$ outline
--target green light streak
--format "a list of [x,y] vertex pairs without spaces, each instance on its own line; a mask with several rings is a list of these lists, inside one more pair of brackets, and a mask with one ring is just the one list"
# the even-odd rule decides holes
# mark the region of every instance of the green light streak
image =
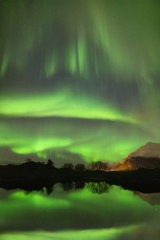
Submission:
[[[119,76],[124,75],[128,76],[127,81],[131,80],[130,76],[134,76],[134,80],[138,75],[138,80],[143,81],[143,83],[149,84],[148,79],[153,72],[159,72],[157,66],[159,65],[159,61],[157,57],[156,51],[157,49],[159,53],[159,48],[158,44],[157,39],[159,39],[159,32],[158,28],[159,20],[158,14],[159,10],[159,5],[157,5],[155,1],[146,1],[145,7],[143,1],[135,1],[131,4],[127,1],[123,0],[120,4],[120,2],[113,3],[109,2],[105,4],[101,1],[97,2],[93,2],[92,7],[90,9],[92,28],[92,38],[95,43],[98,46],[102,48],[106,56],[109,56],[111,66],[112,70]],[[144,67],[146,73],[144,77]]]
[[[55,138],[53,137],[52,139],[46,138],[39,138],[34,141],[31,139],[30,138],[31,144],[27,140],[26,147],[24,142],[21,146],[21,143],[20,145],[16,147],[12,147],[12,151],[18,154],[25,154],[34,153],[38,153],[42,152],[42,154],[44,150],[51,149],[59,148],[64,147],[64,148],[71,144],[73,142],[68,138],[69,139],[61,138]],[[45,154],[44,156],[47,157]],[[42,155],[39,156],[43,156],[43,154]]]
[[80,75],[82,76],[86,74],[88,58],[87,60],[87,48],[85,40],[82,34],[79,34],[77,42],[77,46],[78,58],[78,67]]
[[0,74],[2,78],[3,76],[7,70],[9,63],[9,56],[7,52],[5,53],[0,66]]
[[75,235],[77,240],[98,240],[96,239],[105,240],[114,240],[118,239],[125,234],[130,233],[139,229],[138,228],[137,226],[130,226],[128,227],[117,228],[107,229],[87,230],[66,231],[56,232],[57,233],[49,232],[41,232],[43,231],[37,232],[16,233],[8,234],[2,234],[1,236],[1,240],[12,240],[13,238],[17,240],[26,240],[31,237],[32,238],[33,238],[36,240],[47,240],[51,239],[58,240],[56,239],[66,240],[70,240],[75,239]]
[[57,69],[57,66],[56,55],[57,54],[53,53],[50,59],[48,58],[45,64],[44,69],[44,73],[47,78],[52,76],[56,73]]
[[76,47],[71,45],[70,49],[68,53],[67,55],[66,53],[66,67],[72,74],[76,74],[77,70],[77,60]]
[[24,95],[16,94],[11,94],[9,98],[7,95],[1,95],[0,100],[1,103],[0,108],[0,114],[4,116],[27,117],[46,117],[50,116],[69,117],[81,118],[92,119],[103,119],[117,121],[121,121],[133,123],[137,123],[139,122],[135,119],[122,113],[117,109],[110,104],[104,103],[102,101],[93,99],[92,97],[86,96],[80,97],[82,96],[74,95],[70,90],[66,89],[51,93],[40,95],[32,95],[31,93],[29,97]]
[[71,46],[69,50],[66,55],[66,66],[70,73],[71,72],[73,74],[77,74],[87,79],[88,75],[88,62],[89,62],[87,46],[87,42],[84,36],[85,35],[80,32],[78,32],[77,40],[75,43],[71,44]]

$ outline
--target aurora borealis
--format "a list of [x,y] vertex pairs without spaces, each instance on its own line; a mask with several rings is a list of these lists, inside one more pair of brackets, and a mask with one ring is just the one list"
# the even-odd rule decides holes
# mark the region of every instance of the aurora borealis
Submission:
[[[160,116],[160,0],[0,0],[0,164],[15,163],[21,163],[30,158],[35,161],[47,161],[50,157],[58,168],[65,162],[79,163],[83,161],[86,165],[90,162],[99,160],[113,162],[119,161],[148,141],[153,142],[160,142],[159,120]],[[37,192],[25,193],[21,190],[7,191],[0,189],[0,240],[7,240],[13,239],[20,240],[30,239],[39,240],[57,239],[64,240],[70,239],[85,240],[124,240],[133,239],[142,240],[159,239],[160,234],[159,227],[160,214],[159,199],[154,195],[152,201],[146,200],[151,198],[135,192],[126,191],[118,187],[113,186],[105,193],[101,195],[90,193],[88,186],[80,190],[76,189],[67,193],[55,185],[54,190],[49,196],[46,192]],[[151,205],[154,201],[158,205]]]
[[[152,226],[155,231],[158,227],[159,206],[154,207],[145,202],[132,192],[123,190],[117,187],[112,187],[109,192],[101,195],[93,194],[86,188],[80,191],[64,193],[58,188],[56,188],[52,195],[48,196],[43,193],[37,192],[33,192],[26,195],[23,191],[12,192],[8,195],[4,195],[0,202],[1,218],[0,229],[10,229],[11,232],[2,232],[1,237],[2,240],[10,240],[14,235],[16,239],[27,239],[27,237],[31,237],[34,239],[40,239],[44,240],[49,239],[75,239],[75,235],[80,240],[93,240],[98,239],[102,240],[111,239],[115,240],[132,238],[139,239],[138,236],[142,239],[150,239],[153,235],[156,240],[158,236],[157,231],[153,233]],[[1,190],[1,194],[3,195],[3,190]]]
[[0,162],[19,162],[30,156],[36,160],[40,158],[55,158],[56,164],[61,164],[62,159],[72,161],[75,156],[85,162],[96,160],[119,161],[136,148],[148,141],[159,141],[160,133],[158,128],[159,124],[158,120],[160,116],[159,106],[160,100],[159,89],[160,63],[159,56],[160,48],[159,44],[160,38],[160,3],[155,0],[137,0],[133,1],[121,0],[112,1],[108,0],[31,0],[1,0],[0,5],[0,97]]

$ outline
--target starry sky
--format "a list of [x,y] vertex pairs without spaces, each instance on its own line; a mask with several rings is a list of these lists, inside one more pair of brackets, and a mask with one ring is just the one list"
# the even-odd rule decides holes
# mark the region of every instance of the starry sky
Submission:
[[156,0],[136,0],[132,1],[124,0],[24,0],[0,0],[0,136],[0,163],[23,162],[28,156],[35,160],[53,158],[57,165],[66,161],[81,162],[79,161],[89,162],[97,160],[103,160],[112,162],[119,161],[131,152],[148,141],[158,142],[160,135],[159,125],[160,107],[160,43],[160,2]]

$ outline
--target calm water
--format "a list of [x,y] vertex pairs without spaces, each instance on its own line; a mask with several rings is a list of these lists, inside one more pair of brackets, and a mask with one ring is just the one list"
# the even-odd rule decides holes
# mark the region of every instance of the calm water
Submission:
[[154,239],[159,239],[160,233],[159,227],[160,215],[160,194],[146,194],[134,193],[115,186],[105,189],[105,193],[101,194],[97,186],[87,184],[83,189],[69,191],[65,191],[58,185],[54,186],[54,191],[47,195],[45,188],[43,192],[38,192],[34,191],[30,193],[26,193],[20,190],[14,191],[6,191],[0,188],[0,229],[1,231],[0,240],[10,240],[14,239],[19,240],[25,240],[29,239],[40,240],[46,240],[50,239],[61,240],[73,239],[82,240],[104,240],[109,239],[113,240],[122,239],[143,239],[147,240]]

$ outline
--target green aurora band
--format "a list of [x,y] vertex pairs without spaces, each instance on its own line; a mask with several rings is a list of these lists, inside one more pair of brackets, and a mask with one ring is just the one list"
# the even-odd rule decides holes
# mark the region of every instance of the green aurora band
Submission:
[[33,0],[32,2],[25,0],[1,0],[0,5],[0,31],[1,35],[0,44],[0,134],[1,162],[17,161],[18,155],[23,155],[22,160],[28,155],[37,156],[41,158],[55,157],[61,159],[72,160],[74,156],[80,156],[84,161],[101,160],[117,161],[124,157],[136,148],[148,141],[158,141],[160,136],[158,120],[160,116],[159,106],[160,100],[159,87],[160,61],[159,57],[160,47],[159,43],[160,39],[160,3],[155,0],[137,0],[133,1],[121,0],[114,1],[108,0],[45,0]]
[[[123,123],[115,123],[98,120],[87,120],[56,118],[47,119],[43,118],[38,120],[34,118],[27,118],[25,122],[23,117],[22,120],[12,119],[1,121],[0,126],[1,137],[0,142],[1,147],[10,149],[17,154],[24,155],[22,158],[23,162],[26,156],[30,154],[35,154],[41,158],[45,158],[49,157],[59,159],[65,158],[67,161],[79,159],[78,154],[84,160],[88,162],[95,160],[102,160],[117,161],[125,157],[129,152],[134,150],[137,147],[142,144],[149,135],[147,136],[144,130],[134,125]],[[6,152],[1,151],[1,161],[6,158],[7,161],[11,161],[11,157],[7,156]],[[127,141],[125,140],[127,135]]]
[[18,240],[26,240],[31,237],[35,239],[36,240],[46,240],[50,239],[57,240],[57,239],[64,240],[70,240],[75,239],[75,235],[78,240],[98,240],[96,239],[105,240],[114,240],[118,239],[123,236],[127,235],[132,232],[138,230],[138,227],[136,226],[129,226],[131,227],[118,228],[120,229],[114,228],[110,229],[90,230],[86,230],[66,231],[62,231],[54,233],[52,232],[41,232],[43,231],[35,232],[18,233],[6,234],[2,234],[1,239],[2,240],[11,240],[14,238],[13,237]]
[[27,95],[22,95],[18,94],[12,95],[9,98],[5,95],[0,97],[0,102],[2,102],[0,109],[0,115],[4,116],[21,117],[64,117],[68,117],[93,119],[97,119],[108,120],[129,122],[134,123],[138,123],[138,120],[126,115],[115,108],[111,106],[107,106],[104,102],[92,99],[86,96],[82,97],[73,94],[71,90],[64,89],[58,92],[49,93],[45,94],[37,95],[30,94],[29,99]]

